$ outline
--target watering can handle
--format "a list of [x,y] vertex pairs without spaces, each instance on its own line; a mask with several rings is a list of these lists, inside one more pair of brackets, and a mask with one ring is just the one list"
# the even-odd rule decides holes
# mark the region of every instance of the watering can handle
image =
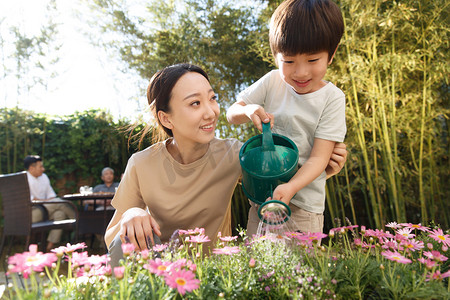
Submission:
[[270,127],[270,122],[266,123],[262,123],[262,130],[263,128],[262,137],[262,151],[274,151],[275,149],[273,138]]

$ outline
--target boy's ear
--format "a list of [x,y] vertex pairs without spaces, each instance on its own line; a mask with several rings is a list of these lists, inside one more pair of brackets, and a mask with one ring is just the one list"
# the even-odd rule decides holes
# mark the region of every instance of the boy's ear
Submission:
[[165,127],[169,129],[173,129],[173,126],[171,122],[168,114],[160,110],[159,112],[158,110],[157,116],[161,124]]
[[328,65],[330,65],[331,64],[333,60],[339,45],[338,45],[334,51],[334,52],[330,59],[329,60]]

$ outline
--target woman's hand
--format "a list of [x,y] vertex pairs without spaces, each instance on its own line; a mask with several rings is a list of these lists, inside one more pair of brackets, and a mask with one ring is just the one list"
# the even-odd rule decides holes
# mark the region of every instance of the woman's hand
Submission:
[[135,246],[136,250],[140,250],[147,249],[151,241],[151,245],[154,245],[153,235],[153,231],[159,236],[161,235],[160,228],[156,221],[155,221],[147,211],[140,208],[135,207],[127,210],[122,216],[120,222],[120,227],[119,232],[122,243],[131,243]]
[[327,175],[327,179],[339,173],[343,167],[347,159],[347,155],[348,153],[346,149],[346,145],[343,143],[335,143],[335,144],[332,155],[331,154],[330,160],[325,170]]

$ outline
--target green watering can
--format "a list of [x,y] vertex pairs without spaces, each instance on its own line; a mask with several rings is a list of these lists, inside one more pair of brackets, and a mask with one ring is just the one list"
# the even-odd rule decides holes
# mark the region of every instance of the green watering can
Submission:
[[[271,133],[270,127],[270,123],[262,123],[263,130],[262,134],[252,137],[244,144],[240,150],[239,157],[243,175],[242,180],[243,191],[249,199],[259,205],[267,205],[271,203],[264,203],[267,198],[272,196],[273,191],[279,184],[287,182],[294,176],[298,169],[298,160],[299,156],[297,147],[293,141],[282,135]],[[289,207],[280,201],[270,202],[280,206],[284,205],[284,209],[290,216],[290,211]],[[264,221],[263,214],[259,214],[260,218]]]

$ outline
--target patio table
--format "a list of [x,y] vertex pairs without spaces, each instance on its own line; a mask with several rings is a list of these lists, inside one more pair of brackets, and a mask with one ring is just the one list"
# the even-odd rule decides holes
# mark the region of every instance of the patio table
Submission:
[[[75,201],[79,202],[80,206],[78,220],[78,235],[93,234],[97,234],[104,235],[107,226],[113,215],[116,210],[107,209],[108,205],[107,206],[108,201],[114,197],[114,193],[92,193],[88,194],[68,194],[63,196],[62,199],[66,200]],[[84,209],[84,202],[87,200],[94,200],[94,210],[88,210]],[[100,210],[96,210],[95,207],[97,203],[102,203],[104,209]]]

